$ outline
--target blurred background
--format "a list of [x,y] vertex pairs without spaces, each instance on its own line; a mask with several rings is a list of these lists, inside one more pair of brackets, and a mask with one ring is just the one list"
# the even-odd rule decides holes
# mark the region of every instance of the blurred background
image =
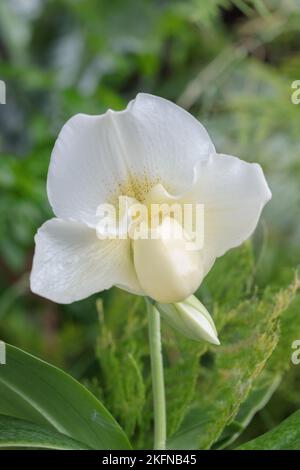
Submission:
[[[52,215],[46,196],[46,178],[50,155],[56,137],[64,122],[75,113],[101,114],[108,108],[121,109],[140,91],[157,94],[177,103],[195,115],[207,127],[218,151],[261,163],[273,193],[273,199],[266,209],[254,239],[255,285],[258,292],[268,286],[283,287],[293,278],[293,270],[300,261],[300,131],[300,107],[291,103],[292,82],[300,78],[300,0],[294,0],[151,0],[0,0],[0,79],[5,81],[7,89],[6,104],[0,107],[0,338],[65,369],[77,378],[97,387],[93,376],[100,374],[95,351],[102,311],[101,298],[112,305],[115,300],[115,290],[68,306],[59,306],[30,293],[28,281],[34,247],[33,237],[38,227]],[[266,410],[254,420],[251,431],[254,436],[300,405],[300,399],[295,390],[299,371],[294,367],[284,387],[277,391]],[[210,303],[209,284],[204,283],[200,291]]]

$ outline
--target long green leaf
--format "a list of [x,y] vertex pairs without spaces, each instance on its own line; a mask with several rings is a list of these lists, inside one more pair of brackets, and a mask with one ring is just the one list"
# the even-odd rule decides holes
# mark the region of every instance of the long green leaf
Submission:
[[0,415],[0,448],[18,448],[45,449],[68,450],[89,450],[89,447],[82,443],[55,431],[47,429],[33,423],[8,416]]
[[244,444],[237,449],[241,450],[295,450],[300,448],[300,409],[288,418],[275,428],[261,436]]
[[7,345],[6,358],[6,365],[0,365],[0,414],[7,415],[26,420],[59,432],[81,442],[94,449],[129,449],[130,445],[126,436],[121,428],[101,403],[84,387],[70,376],[61,370],[13,346]]

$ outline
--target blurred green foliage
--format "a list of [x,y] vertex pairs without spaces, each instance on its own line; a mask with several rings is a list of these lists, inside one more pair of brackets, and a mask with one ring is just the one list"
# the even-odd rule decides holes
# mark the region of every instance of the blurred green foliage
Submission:
[[300,338],[300,304],[294,272],[300,260],[300,150],[299,129],[300,107],[291,103],[291,83],[300,77],[300,4],[298,0],[121,0],[110,2],[103,0],[2,0],[0,4],[0,78],[7,84],[7,104],[0,107],[0,336],[5,340],[66,369],[89,386],[115,416],[138,447],[151,446],[152,410],[145,308],[142,301],[116,289],[69,306],[56,305],[30,293],[28,283],[36,230],[51,214],[46,194],[46,178],[50,155],[57,133],[68,118],[77,113],[100,114],[108,108],[120,109],[141,90],[171,99],[190,111],[206,125],[219,151],[239,156],[247,161],[258,161],[263,167],[274,196],[265,210],[253,240],[217,261],[198,293],[216,320],[222,345],[219,349],[185,340],[164,326],[164,340],[170,445],[204,447],[227,445],[239,436],[242,441],[271,429],[299,407],[300,366],[293,366],[290,361],[292,340]]

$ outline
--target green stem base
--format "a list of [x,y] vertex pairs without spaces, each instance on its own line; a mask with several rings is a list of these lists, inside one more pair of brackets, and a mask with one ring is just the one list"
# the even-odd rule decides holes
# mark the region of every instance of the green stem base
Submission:
[[151,363],[153,395],[154,413],[154,450],[165,450],[166,446],[166,413],[165,394],[164,383],[163,364],[161,346],[160,319],[160,315],[159,313],[151,301],[147,299],[147,305],[149,328],[149,339]]

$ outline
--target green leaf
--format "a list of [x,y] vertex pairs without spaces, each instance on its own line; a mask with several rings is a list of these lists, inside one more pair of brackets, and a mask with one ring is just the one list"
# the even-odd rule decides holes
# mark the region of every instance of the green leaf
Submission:
[[[268,369],[274,373],[283,372],[287,371],[291,365],[292,344],[294,340],[300,338],[300,320],[299,316],[300,300],[300,295],[298,292],[292,304],[282,317],[280,323],[281,333],[278,344],[268,363]],[[296,282],[300,287],[300,278],[296,275]]]
[[0,448],[35,448],[63,450],[88,450],[91,448],[84,444],[58,432],[47,429],[33,423],[8,416],[0,415]]
[[269,358],[277,345],[280,334],[280,316],[287,308],[295,297],[299,283],[297,279],[287,288],[276,293],[266,290],[262,299],[253,298],[248,301],[243,302],[236,308],[228,312],[223,311],[223,315],[227,320],[222,319],[223,327],[220,334],[221,346],[209,352],[203,357],[198,389],[199,399],[195,398],[194,403],[184,419],[179,429],[168,441],[168,447],[174,449],[208,449],[218,440],[224,428],[230,424],[238,413],[241,405],[246,399],[266,365]]
[[280,384],[281,378],[280,374],[274,374],[266,370],[265,369],[254,385],[248,397],[245,402],[243,402],[234,420],[227,426],[226,426],[217,442],[214,444],[213,448],[220,449],[227,447],[235,441],[245,429],[251,421],[255,414],[259,411],[264,408]]
[[[186,339],[180,333],[176,334],[163,322],[163,341],[166,348],[168,361],[164,362],[170,366],[165,368],[165,376],[168,413],[168,431],[170,436],[176,435],[176,441],[181,448],[189,448],[193,440],[184,437],[179,425],[185,426],[184,418],[191,414],[192,428],[191,433],[197,432],[194,426],[198,418],[197,405],[199,389],[198,379],[200,371],[199,364],[202,360],[210,362],[211,352],[204,354],[208,351],[216,350],[205,342],[198,343]],[[246,294],[252,281],[253,265],[253,256],[251,243],[247,242],[239,248],[228,253],[223,257],[219,259],[214,268],[213,272],[209,273],[199,292],[201,301],[213,314],[219,331],[228,320],[228,315],[222,310],[214,307],[218,301],[228,309],[235,307]],[[177,441],[178,435],[184,442],[183,446]],[[171,436],[170,446],[176,445]],[[235,270],[229,270],[228,266],[235,266]],[[193,411],[188,412],[191,406]]]
[[[247,241],[242,246],[227,253],[216,262],[213,268],[208,274],[204,282],[200,288],[200,299],[210,313],[219,313],[212,311],[217,302],[228,310],[234,308],[243,300],[249,296],[251,287],[253,280],[254,265],[253,252],[251,241]],[[223,321],[227,319],[223,312],[220,312],[219,325],[223,326]]]
[[[291,354],[291,345],[294,339],[300,335],[300,325],[299,316],[300,296],[297,294],[287,310],[280,316],[280,334],[278,343],[267,363],[262,373],[254,384],[252,389],[246,401],[241,406],[237,415],[232,423],[224,429],[222,435],[213,448],[223,448],[231,444],[236,440],[249,424],[256,413],[264,408],[279,386],[282,382],[282,378],[285,372],[290,368],[291,364],[290,358]],[[299,287],[299,279],[296,272],[294,284],[293,283],[291,293],[293,297],[293,288],[295,293]]]
[[169,435],[174,434],[179,427],[197,392],[197,378],[199,371],[199,364],[200,358],[207,352],[208,344],[204,341],[193,341],[177,332],[167,324],[163,323],[163,345],[166,351],[165,363],[168,367],[165,367],[165,382],[167,410],[167,427]]
[[300,447],[300,409],[288,418],[275,428],[259,437],[244,444],[237,449],[241,450],[298,450]]
[[136,439],[140,429],[146,428],[145,419],[145,386],[143,374],[144,362],[144,356],[149,360],[148,349],[147,318],[143,299],[115,288],[110,291],[109,301],[104,303],[104,309],[101,299],[97,303],[99,318],[100,333],[98,338],[96,352],[101,371],[102,383],[100,384],[102,396],[116,418],[120,422],[128,436]]
[[93,449],[129,449],[130,445],[126,436],[118,424],[100,402],[84,387],[70,376],[61,370],[11,345],[7,345],[6,354],[6,365],[0,365],[0,414],[11,416],[35,423],[50,430],[55,430],[85,444]]

